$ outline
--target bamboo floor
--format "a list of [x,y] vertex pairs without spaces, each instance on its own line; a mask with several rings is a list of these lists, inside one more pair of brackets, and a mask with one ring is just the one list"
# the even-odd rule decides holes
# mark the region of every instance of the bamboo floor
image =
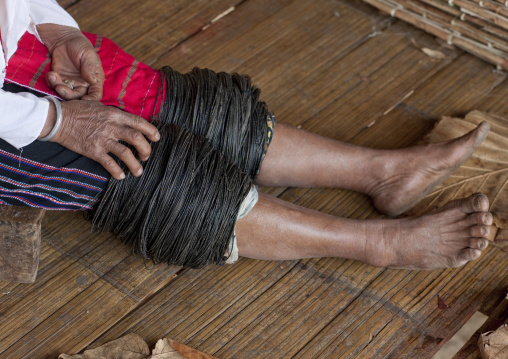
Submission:
[[[210,266],[200,270],[151,265],[129,254],[129,249],[109,234],[92,233],[81,213],[46,213],[43,223],[43,241],[38,279],[31,285],[0,282],[0,358],[56,358],[62,352],[73,354],[134,331],[152,345],[164,335],[220,358],[430,358],[478,310],[491,317],[486,326],[508,320],[508,311],[503,301],[508,285],[508,253],[490,246],[480,259],[459,269],[424,272],[375,268],[354,261],[328,258],[278,262],[244,259],[231,266]],[[186,72],[195,66],[250,74],[278,120],[339,140],[377,148],[395,148],[416,144],[442,115],[462,116],[473,108],[507,114],[507,75],[477,58],[435,40],[432,36],[380,12],[358,0],[144,0],[60,0],[85,31],[107,35],[141,60],[157,68],[167,64]],[[367,196],[341,189],[262,188],[266,192],[294,203],[338,216],[361,219],[380,218]],[[455,358],[478,358],[475,345],[471,340]],[[420,47],[434,49],[446,54],[441,60],[427,56]],[[438,309],[438,294],[450,308]]]

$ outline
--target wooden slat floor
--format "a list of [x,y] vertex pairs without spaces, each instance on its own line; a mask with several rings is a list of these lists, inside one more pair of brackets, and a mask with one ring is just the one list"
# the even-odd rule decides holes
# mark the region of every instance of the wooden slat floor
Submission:
[[[210,266],[198,271],[160,265],[154,267],[129,254],[129,250],[110,234],[92,233],[81,213],[47,213],[43,222],[43,242],[38,280],[30,285],[0,282],[0,358],[56,358],[60,352],[75,353],[134,331],[152,345],[164,335],[221,358],[429,358],[478,310],[501,321],[508,319],[508,312],[502,304],[508,283],[508,253],[491,246],[480,259],[459,269],[424,272],[375,268],[354,261],[330,258],[277,262],[242,259],[233,266]],[[507,113],[507,76],[473,56],[451,48],[419,30],[382,14],[358,0],[106,0],[59,0],[86,30],[110,37],[141,60],[155,67],[168,65],[185,72],[196,66],[251,74],[277,119],[332,138],[377,148],[396,148],[417,143],[442,115],[463,115],[473,109]],[[363,219],[380,217],[365,196],[345,190],[282,188],[263,188],[266,192],[297,204],[339,216]],[[421,46],[441,51],[447,56],[440,61],[423,54]],[[477,358],[474,345],[468,345],[457,357]],[[447,311],[437,308],[438,294],[451,307]]]

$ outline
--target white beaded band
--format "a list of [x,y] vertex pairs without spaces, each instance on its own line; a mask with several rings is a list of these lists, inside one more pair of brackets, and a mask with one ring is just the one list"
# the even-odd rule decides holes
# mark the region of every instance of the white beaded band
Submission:
[[46,96],[45,98],[54,103],[56,110],[57,116],[55,124],[49,134],[43,137],[37,139],[40,141],[48,141],[54,137],[54,136],[58,131],[61,125],[62,121],[62,112],[61,105],[59,100],[52,96]]
[[[238,220],[242,218],[248,214],[248,213],[254,206],[258,201],[258,193],[257,186],[253,185],[251,189],[240,205],[240,208],[238,212],[237,219]],[[232,264],[237,261],[239,257],[238,253],[238,249],[236,235],[234,230],[229,246],[228,252],[228,259],[224,262],[227,264]]]

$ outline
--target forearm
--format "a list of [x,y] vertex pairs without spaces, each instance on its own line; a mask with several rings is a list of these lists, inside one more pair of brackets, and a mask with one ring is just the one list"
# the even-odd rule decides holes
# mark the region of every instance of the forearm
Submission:
[[76,21],[61,7],[58,4],[55,0],[29,0],[30,6],[30,16],[33,24],[37,25],[49,23],[72,27],[78,29],[80,29]]
[[[15,147],[20,148],[29,144],[40,136],[47,121],[48,117],[49,104],[47,100],[39,98],[29,93],[11,93],[0,89],[0,137]],[[51,126],[51,119],[48,125]]]
[[76,36],[81,36],[81,32],[77,28],[51,23],[45,23],[37,25],[37,30],[41,40],[44,44],[48,50],[51,55],[54,49],[58,46],[63,44],[68,41],[72,41]]
[[55,0],[29,0],[30,8],[30,17],[31,25],[27,30],[34,35],[43,43],[47,46],[51,53],[52,51],[46,42],[53,37],[48,37],[41,33],[41,26],[48,24],[57,26],[57,28],[68,30],[68,29],[75,30],[79,30],[79,27],[76,21],[62,8],[58,4]]
[[54,127],[56,122],[57,114],[56,108],[53,102],[49,100],[49,106],[45,122],[41,132],[40,133],[38,137],[40,138],[48,135]]

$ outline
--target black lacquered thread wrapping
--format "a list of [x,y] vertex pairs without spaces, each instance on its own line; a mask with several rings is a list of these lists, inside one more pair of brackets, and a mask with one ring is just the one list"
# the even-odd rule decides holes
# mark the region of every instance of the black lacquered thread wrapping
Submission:
[[106,231],[112,231],[124,242],[131,245],[133,252],[158,263],[163,262],[195,268],[217,261],[223,257],[227,250],[234,228],[240,205],[250,190],[251,182],[249,176],[241,171],[237,166],[226,161],[207,139],[171,125],[162,125],[159,129],[161,133],[161,140],[153,144],[152,155],[145,165],[145,172],[139,179],[130,174],[122,181],[111,179],[100,203],[93,213],[93,225]]
[[253,87],[249,77],[236,74],[217,73],[206,69],[195,69],[187,74],[181,74],[168,67],[161,69],[165,83],[166,94],[160,112],[152,122],[158,126],[162,139],[152,145],[152,154],[144,166],[144,174],[139,178],[133,177],[125,166],[121,164],[128,177],[121,181],[111,179],[102,195],[102,199],[92,214],[92,221],[94,226],[116,234],[126,243],[131,245],[134,252],[157,263],[162,262],[196,268],[221,259],[227,251],[234,228],[240,205],[250,189],[252,181],[258,174],[262,161],[268,133],[267,119],[268,113],[265,103],[259,101],[259,89]]
[[162,121],[175,124],[192,132],[207,137],[218,150],[231,162],[236,164],[254,180],[260,168],[268,133],[267,122],[268,112],[266,104],[259,100],[260,90],[252,85],[251,80],[248,76],[221,72],[217,73],[207,69],[200,69],[196,68],[186,74],[182,74],[168,67],[164,67],[161,71],[166,81],[166,97],[160,114],[158,118]]

